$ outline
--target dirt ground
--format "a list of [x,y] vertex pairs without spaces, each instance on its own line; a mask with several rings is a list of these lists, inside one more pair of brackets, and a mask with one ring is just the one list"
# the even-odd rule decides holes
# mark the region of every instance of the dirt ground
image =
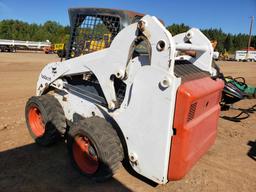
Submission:
[[[53,55],[47,55],[40,53],[0,53],[0,153],[0,192],[22,191],[36,192],[45,191],[122,191],[178,191],[195,192],[199,191],[240,192],[244,191],[249,192],[256,192],[256,160],[250,157],[250,154],[256,153],[256,113],[252,114],[250,118],[246,119],[241,122],[236,123],[222,119],[219,120],[218,134],[217,139],[215,144],[202,159],[198,162],[184,179],[164,185],[153,186],[131,175],[123,168],[118,171],[114,178],[104,183],[95,183],[83,177],[72,168],[68,159],[66,147],[64,143],[60,143],[50,148],[44,148],[37,146],[31,138],[26,128],[24,116],[24,107],[26,102],[29,97],[35,94],[35,87],[38,75],[43,66],[47,63],[58,60],[57,56]],[[244,76],[250,84],[256,85],[256,63],[219,62],[226,75],[239,76]],[[242,108],[248,108],[256,103],[256,99],[240,102],[236,105]],[[225,115],[236,114],[233,112],[226,112]]]

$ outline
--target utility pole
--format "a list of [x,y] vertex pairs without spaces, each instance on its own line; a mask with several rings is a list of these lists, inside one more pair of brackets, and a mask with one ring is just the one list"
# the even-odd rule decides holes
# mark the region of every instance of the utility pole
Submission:
[[251,16],[250,30],[249,35],[248,43],[247,50],[247,55],[248,53],[251,42],[252,28],[253,28],[254,16]]
[[250,27],[249,36],[247,50],[245,58],[247,61],[249,58],[249,50],[251,42],[251,37],[253,25],[254,20],[254,16],[251,16],[251,20]]

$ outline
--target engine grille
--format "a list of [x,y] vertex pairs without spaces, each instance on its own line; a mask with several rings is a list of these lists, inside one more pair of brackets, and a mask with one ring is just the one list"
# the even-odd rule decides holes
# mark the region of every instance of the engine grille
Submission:
[[194,65],[190,62],[186,60],[176,60],[175,63],[174,72],[176,77],[181,77],[182,81],[183,82],[192,80],[197,79],[199,79],[205,77],[210,76],[211,75],[207,72],[202,70]]

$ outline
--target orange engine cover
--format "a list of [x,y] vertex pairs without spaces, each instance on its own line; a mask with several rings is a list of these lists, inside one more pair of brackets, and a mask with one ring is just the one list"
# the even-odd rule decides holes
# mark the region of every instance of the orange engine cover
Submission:
[[212,80],[209,76],[204,78],[183,83],[178,89],[174,117],[174,127],[176,130],[176,134],[172,138],[172,142],[169,163],[168,180],[177,180],[182,178],[192,167],[197,161],[209,148],[214,143],[216,136],[217,124],[220,111],[220,107],[219,103],[221,98],[221,94],[224,84],[222,80]]

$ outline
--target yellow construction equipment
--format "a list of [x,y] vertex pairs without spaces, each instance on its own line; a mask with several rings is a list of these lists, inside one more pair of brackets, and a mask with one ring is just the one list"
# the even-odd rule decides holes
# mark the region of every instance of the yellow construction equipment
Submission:
[[92,52],[100,50],[105,48],[109,46],[111,41],[111,34],[104,34],[102,38],[97,40],[95,39],[90,41],[86,41],[85,43],[86,51]]

